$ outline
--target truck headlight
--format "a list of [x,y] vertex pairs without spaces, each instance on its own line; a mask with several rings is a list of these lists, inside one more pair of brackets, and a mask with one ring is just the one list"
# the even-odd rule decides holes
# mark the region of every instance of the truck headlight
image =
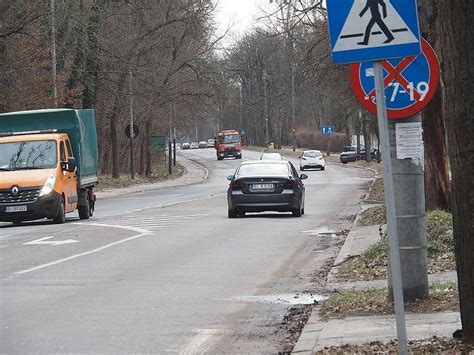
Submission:
[[50,175],[47,180],[45,184],[41,190],[39,195],[40,197],[48,194],[52,192],[54,188],[56,180],[56,178],[54,175]]

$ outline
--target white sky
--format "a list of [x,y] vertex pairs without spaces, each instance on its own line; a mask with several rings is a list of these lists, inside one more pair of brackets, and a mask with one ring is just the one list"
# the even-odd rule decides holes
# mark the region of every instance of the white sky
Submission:
[[[251,29],[256,22],[258,18],[264,14],[259,10],[263,8],[268,8],[271,6],[268,0],[217,0],[218,2],[215,15],[215,19],[218,29],[219,34],[224,33],[230,23],[231,27],[229,38],[228,37],[223,44],[228,45],[232,43],[234,39],[242,35]],[[274,2],[272,6],[276,6]]]

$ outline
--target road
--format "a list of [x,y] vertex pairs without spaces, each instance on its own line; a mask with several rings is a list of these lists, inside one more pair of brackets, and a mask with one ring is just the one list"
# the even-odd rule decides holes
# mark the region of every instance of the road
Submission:
[[[226,176],[232,174],[239,161],[233,160],[216,161],[214,149],[186,150],[180,153],[210,169],[210,177],[201,184],[169,188],[98,201],[95,216],[88,221],[80,221],[75,214],[68,217],[66,225],[55,225],[45,221],[26,223],[20,226],[0,223],[0,353],[191,353],[208,351],[214,353],[257,352],[277,352],[285,349],[285,341],[291,335],[284,325],[292,311],[302,303],[308,303],[305,297],[318,292],[317,276],[334,255],[339,239],[330,233],[349,228],[370,175],[365,171],[328,163],[326,171],[307,171],[305,215],[300,218],[278,213],[252,214],[245,218],[228,219],[225,193],[228,185]],[[258,152],[244,151],[244,159],[258,159]]]

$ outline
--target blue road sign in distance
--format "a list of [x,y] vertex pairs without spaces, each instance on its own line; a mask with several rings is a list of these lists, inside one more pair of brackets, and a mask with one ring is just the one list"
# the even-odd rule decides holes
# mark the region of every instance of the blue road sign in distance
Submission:
[[323,126],[321,130],[323,135],[328,135],[328,136],[332,135],[335,131],[334,126]]
[[332,57],[335,64],[341,64],[380,60],[418,55],[421,51],[420,44],[420,36],[416,0],[326,0]]

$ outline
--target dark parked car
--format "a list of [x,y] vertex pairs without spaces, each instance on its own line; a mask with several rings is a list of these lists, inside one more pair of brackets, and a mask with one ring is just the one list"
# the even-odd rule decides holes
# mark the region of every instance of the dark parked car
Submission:
[[[340,155],[340,159],[341,163],[346,164],[351,161],[356,161],[357,159],[357,147],[355,146],[348,146],[344,148],[344,150]],[[362,148],[361,146],[361,150],[362,152]]]
[[260,160],[258,161],[252,161],[242,162],[237,169],[234,175],[227,177],[230,182],[227,194],[228,200],[228,218],[234,218],[240,216],[245,216],[245,212],[261,212],[265,211],[292,212],[293,216],[300,217],[304,212],[305,188],[302,180],[309,178],[304,174],[299,175],[294,167],[289,161],[283,160],[277,161],[273,160]]
[[[346,146],[344,149],[344,153],[343,151],[340,155],[340,160],[344,165],[348,162],[359,160],[365,160],[366,158],[366,151],[365,147],[361,145],[360,148],[360,154],[358,157],[357,152],[357,146]],[[378,150],[374,148],[371,148],[371,158],[376,161],[378,154]]]

